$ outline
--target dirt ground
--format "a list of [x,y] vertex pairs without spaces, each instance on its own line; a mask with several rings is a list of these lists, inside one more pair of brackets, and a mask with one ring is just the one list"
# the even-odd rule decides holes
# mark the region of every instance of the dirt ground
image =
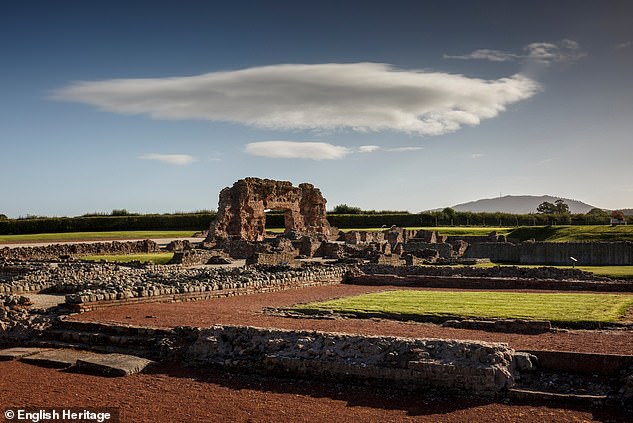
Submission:
[[[218,370],[185,368],[175,363],[160,363],[145,373],[123,378],[106,378],[54,370],[17,362],[0,362],[0,409],[31,406],[36,407],[114,407],[119,408],[122,422],[395,422],[406,421],[429,422],[540,422],[631,421],[631,416],[612,409],[604,410],[554,404],[495,403],[478,398],[446,397],[434,392],[411,393],[366,387],[232,374]],[[111,322],[158,327],[172,327],[180,325],[209,326],[215,324],[230,324],[293,329],[310,329],[364,334],[487,340],[506,342],[518,349],[546,349],[633,354],[633,333],[629,331],[570,331],[531,335],[508,334],[449,328],[428,324],[379,320],[341,319],[335,320],[275,317],[262,313],[262,307],[276,307],[383,290],[387,287],[335,285],[290,290],[274,293],[224,298],[185,303],[129,305],[104,309],[76,316],[77,320]]]
[[248,325],[262,327],[315,330],[348,333],[430,338],[468,339],[507,343],[515,349],[535,349],[603,353],[633,354],[633,331],[617,330],[570,330],[531,335],[491,332],[463,329],[447,328],[432,324],[372,319],[333,319],[291,318],[266,315],[261,311],[265,307],[280,307],[296,304],[398,288],[393,287],[345,285],[337,285],[294,289],[273,293],[222,298],[196,302],[161,304],[157,303],[121,306],[102,309],[76,316],[76,320],[108,322],[159,327],[172,327],[183,325],[206,327],[216,324]]
[[0,362],[0,411],[22,407],[116,407],[119,411],[122,422],[359,422],[535,422],[627,421],[627,416],[612,410],[608,411],[583,408],[566,409],[560,406],[492,403],[477,399],[441,397],[430,393],[407,393],[358,387],[229,374],[220,371],[187,369],[171,364],[160,364],[145,374],[139,374],[123,378],[109,378],[78,374],[40,367],[18,362]]

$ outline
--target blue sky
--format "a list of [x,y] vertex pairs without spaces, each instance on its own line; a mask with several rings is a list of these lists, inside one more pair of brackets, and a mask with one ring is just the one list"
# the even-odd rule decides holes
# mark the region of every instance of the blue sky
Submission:
[[548,194],[577,199],[604,208],[633,207],[633,2],[607,1],[510,2],[504,1],[317,1],[153,2],[127,1],[0,1],[0,212],[13,217],[28,215],[72,215],[123,208],[138,212],[169,212],[216,208],[219,190],[243,177],[252,176],[312,183],[321,188],[331,207],[343,203],[370,209],[396,209],[416,212],[499,195]]

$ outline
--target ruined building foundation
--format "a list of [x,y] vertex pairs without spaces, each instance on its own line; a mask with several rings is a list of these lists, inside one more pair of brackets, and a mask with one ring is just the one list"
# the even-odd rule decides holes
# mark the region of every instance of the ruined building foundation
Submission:
[[262,241],[265,237],[266,210],[283,211],[285,216],[285,231],[293,230],[302,233],[319,233],[330,236],[330,226],[326,218],[326,201],[319,190],[311,184],[303,183],[295,188],[291,182],[254,178],[245,178],[234,183],[232,187],[224,188],[220,193],[218,211],[215,223],[211,228],[209,240],[226,239],[239,239],[249,241]]

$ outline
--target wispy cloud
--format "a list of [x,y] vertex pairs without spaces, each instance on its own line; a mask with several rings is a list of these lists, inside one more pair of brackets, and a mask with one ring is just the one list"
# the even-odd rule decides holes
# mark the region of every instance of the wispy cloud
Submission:
[[173,165],[188,165],[194,162],[195,158],[192,156],[184,154],[168,154],[148,153],[138,157],[139,159],[157,161],[168,164]]
[[548,164],[552,162],[554,160],[551,158],[546,158],[537,162],[536,164],[540,166]]
[[366,145],[358,147],[358,152],[365,153],[370,153],[376,151],[380,149],[380,146],[372,145]]
[[485,154],[481,153],[473,153],[475,154],[471,154],[471,158],[476,159],[477,159],[481,158],[485,156]]
[[244,151],[248,154],[256,156],[271,158],[285,158],[300,159],[323,160],[334,160],[341,159],[350,154],[361,153],[388,152],[406,152],[422,150],[424,147],[410,146],[390,148],[386,148],[376,145],[365,145],[353,148],[322,142],[282,141],[263,141],[250,143],[246,145]]
[[410,146],[406,146],[404,147],[386,148],[385,151],[390,152],[406,152],[422,150],[424,148],[422,147]]
[[306,142],[284,141],[262,141],[250,143],[245,146],[245,152],[251,155],[270,158],[285,158],[283,159],[296,158],[318,160],[328,160],[341,159],[351,152],[351,149],[344,147],[322,142]]
[[462,59],[467,60],[472,59],[487,60],[496,62],[515,61],[520,57],[518,55],[505,52],[497,50],[485,49],[479,49],[464,55],[443,55],[444,58],[451,59]]
[[631,41],[627,41],[616,45],[615,48],[616,50],[625,49],[630,47],[633,46],[633,42]]
[[493,118],[513,103],[529,98],[540,90],[538,82],[520,74],[493,80],[487,80],[446,73],[396,69],[392,65],[376,63],[353,63],[349,64],[292,64],[257,67],[234,71],[209,73],[196,76],[146,79],[118,79],[88,82],[75,82],[54,92],[50,98],[89,104],[105,111],[130,115],[148,115],[156,119],[199,119],[234,122],[262,128],[299,130],[322,130],[347,129],[358,131],[376,131],[389,130],[422,135],[438,135],[455,131],[464,126],[476,126],[484,119]]
[[525,46],[522,54],[518,54],[497,50],[483,49],[479,49],[467,54],[461,55],[443,55],[444,58],[452,59],[475,60],[487,60],[497,62],[513,61],[516,62],[536,62],[548,66],[553,63],[572,63],[587,55],[577,42],[569,39],[565,39],[554,43],[542,42],[532,43]]

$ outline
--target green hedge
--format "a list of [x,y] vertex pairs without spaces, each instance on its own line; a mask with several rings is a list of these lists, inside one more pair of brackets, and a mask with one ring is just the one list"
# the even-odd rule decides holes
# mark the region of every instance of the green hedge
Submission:
[[[383,226],[418,227],[447,226],[535,226],[558,225],[603,225],[609,223],[609,219],[584,214],[562,216],[535,214],[517,215],[505,213],[482,213],[460,212],[451,213],[439,212],[429,212],[416,214],[339,214],[329,213],[327,217],[332,226],[340,228],[378,228]],[[206,230],[215,217],[215,213],[191,213],[188,214],[152,215],[100,216],[67,217],[51,218],[0,219],[0,234],[62,233],[67,232],[150,230]],[[269,213],[265,224],[269,228],[284,228],[284,213]]]
[[199,230],[208,229],[210,224],[215,217],[214,213],[201,213],[197,214],[150,215],[108,216],[74,217],[14,219],[0,220],[0,234],[6,235],[13,234],[54,233],[100,231],[161,230]]

